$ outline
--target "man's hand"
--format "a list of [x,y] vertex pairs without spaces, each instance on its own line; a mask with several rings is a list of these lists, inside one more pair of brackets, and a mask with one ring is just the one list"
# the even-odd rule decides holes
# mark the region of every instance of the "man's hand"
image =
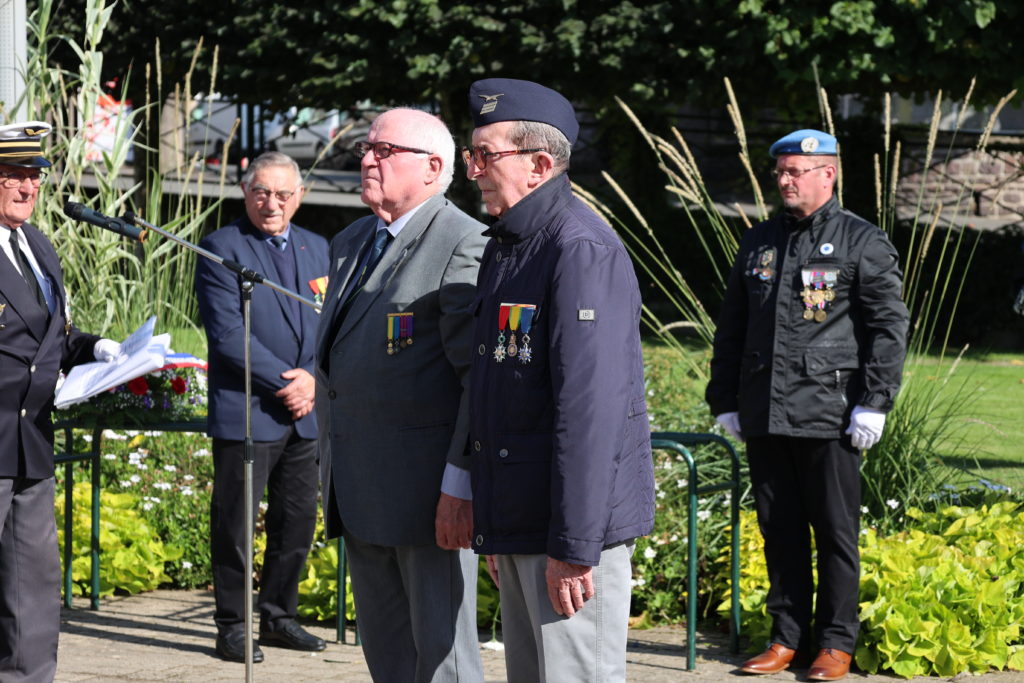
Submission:
[[496,587],[500,590],[499,576],[496,561],[493,555],[486,555],[485,558],[487,570]]
[[472,512],[472,501],[454,497],[441,492],[436,509],[435,524],[435,531],[437,546],[447,550],[456,550],[462,548],[469,548],[473,525]]
[[121,344],[111,339],[101,338],[94,345],[93,353],[95,360],[105,362],[111,362],[117,359],[120,354],[121,348]]
[[315,392],[315,380],[311,374],[302,368],[294,368],[281,373],[281,377],[291,381],[274,395],[281,399],[286,408],[291,411],[293,420],[297,420],[313,411]]
[[560,615],[571,617],[583,607],[585,601],[596,595],[592,577],[592,567],[573,564],[547,557],[546,578],[549,599],[555,612]]
[[745,441],[741,431],[738,412],[727,412],[716,416],[715,419],[734,439],[741,442]]
[[887,415],[881,411],[860,406],[855,406],[851,414],[850,424],[845,433],[851,435],[851,442],[854,447],[860,449],[868,449],[877,444],[882,435]]

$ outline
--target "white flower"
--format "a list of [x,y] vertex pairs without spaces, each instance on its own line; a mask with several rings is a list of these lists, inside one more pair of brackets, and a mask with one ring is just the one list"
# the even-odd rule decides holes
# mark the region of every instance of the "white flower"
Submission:
[[660,499],[665,497],[665,492],[666,491],[658,489],[660,490],[657,490],[656,497]]
[[893,499],[890,499],[886,501],[886,505],[892,509],[894,510],[899,507],[899,502]]
[[141,479],[138,475],[132,475],[129,477],[129,481],[133,483],[138,483],[142,480]]
[[697,517],[699,521],[705,521],[710,518],[711,514],[710,510],[705,509],[697,511]]
[[640,587],[644,586],[646,582],[643,577],[638,577],[630,581],[632,587]]
[[867,515],[869,512],[869,510],[867,506],[861,506],[860,510],[861,514]]
[[674,534],[670,536],[669,541],[671,542],[675,542],[679,540],[679,538],[678,534]]
[[210,455],[210,450],[204,448],[193,451],[192,456],[195,457],[205,457]]
[[164,470],[170,472],[174,472],[177,470],[176,466],[172,464],[162,466]]
[[653,559],[657,554],[655,550],[649,546],[644,549],[643,554],[646,559]]
[[183,480],[188,481],[192,481],[194,478],[194,476],[190,474],[187,474],[183,476]]
[[653,397],[655,394],[654,390],[652,389],[651,388],[648,392],[648,396],[649,396]]
[[104,430],[102,434],[103,438],[115,440],[127,440],[128,437],[115,431],[107,429],[109,430]]
[[180,488],[180,492],[182,495],[189,496],[193,495],[193,490],[188,486],[183,486]]
[[91,434],[86,434],[81,436],[86,443],[91,443],[93,439],[93,438]]
[[107,460],[114,460],[118,459],[116,454],[108,453],[109,454],[104,454],[103,458]]
[[182,569],[191,569],[193,566],[192,562],[186,561],[182,561],[181,564]]
[[132,486],[132,482],[127,480],[120,480],[118,484],[122,487],[128,487]]
[[164,432],[160,431],[147,431],[143,432],[143,434],[148,437],[155,437],[162,436]]
[[149,502],[145,502],[142,507],[144,511],[147,511],[153,508],[153,504]]
[[155,482],[152,487],[162,490],[169,490],[172,488],[172,484],[167,482]]
[[126,430],[125,434],[126,434],[127,437],[135,437],[142,433],[141,432],[136,430]]
[[136,465],[137,469],[144,471],[148,470],[148,465],[141,463],[137,463]]
[[680,488],[686,488],[688,484],[688,480],[686,479],[678,479],[677,482],[677,487]]

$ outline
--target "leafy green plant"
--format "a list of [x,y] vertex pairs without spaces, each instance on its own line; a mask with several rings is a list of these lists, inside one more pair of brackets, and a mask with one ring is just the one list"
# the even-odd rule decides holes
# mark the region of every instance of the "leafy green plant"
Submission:
[[[117,592],[131,594],[152,590],[171,580],[165,570],[167,565],[181,558],[183,549],[172,543],[165,543],[138,511],[141,506],[140,497],[135,494],[102,490],[100,497],[100,517],[99,544],[102,557],[99,575],[99,591],[101,596],[108,596]],[[77,485],[73,508],[72,578],[75,591],[82,596],[90,591],[91,486],[84,482]],[[63,554],[63,524],[65,512],[63,497],[57,497],[56,504],[58,541]]]
[[[912,507],[905,512],[915,528],[884,537],[873,528],[864,529],[861,539],[860,617],[863,622],[855,654],[857,666],[871,674],[886,670],[906,678],[922,675],[952,676],[965,671],[980,673],[994,669],[1024,670],[1024,559],[1019,550],[1024,542],[1024,506],[998,492],[989,492],[990,503],[974,508],[948,506],[931,514]],[[746,512],[741,521],[743,547],[740,588],[743,632],[749,636],[753,649],[759,649],[771,631],[765,608],[768,581],[763,558],[763,544],[752,513]],[[729,607],[728,598],[717,607],[724,617]],[[721,556],[718,561],[720,568],[727,559]],[[717,580],[726,581],[720,569]]]
[[[318,517],[317,528],[313,545],[306,562],[306,575],[299,585],[299,601],[298,612],[300,616],[322,620],[333,620],[337,618],[338,610],[338,545],[336,539],[325,541],[322,518]],[[356,618],[350,577],[346,575],[346,592],[345,619],[350,621]]]

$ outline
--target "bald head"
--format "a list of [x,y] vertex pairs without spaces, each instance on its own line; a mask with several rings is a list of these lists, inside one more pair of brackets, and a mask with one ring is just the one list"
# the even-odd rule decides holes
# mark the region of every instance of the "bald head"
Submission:
[[368,149],[361,158],[362,201],[387,222],[393,221],[431,196],[445,192],[452,179],[455,147],[452,137],[444,123],[436,116],[414,109],[400,108],[387,111],[375,119],[368,135],[368,143],[389,143],[387,155],[382,158],[372,149]]

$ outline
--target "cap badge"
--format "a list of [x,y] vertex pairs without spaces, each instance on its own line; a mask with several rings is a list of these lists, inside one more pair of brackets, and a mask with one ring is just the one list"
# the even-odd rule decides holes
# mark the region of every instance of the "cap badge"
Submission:
[[477,95],[483,99],[484,99],[484,103],[481,108],[479,113],[481,115],[493,112],[495,110],[498,103],[498,98],[504,96],[504,92],[499,94],[489,95]]
[[819,145],[819,141],[817,138],[809,136],[802,139],[800,143],[800,147],[803,152],[809,154],[815,152]]

